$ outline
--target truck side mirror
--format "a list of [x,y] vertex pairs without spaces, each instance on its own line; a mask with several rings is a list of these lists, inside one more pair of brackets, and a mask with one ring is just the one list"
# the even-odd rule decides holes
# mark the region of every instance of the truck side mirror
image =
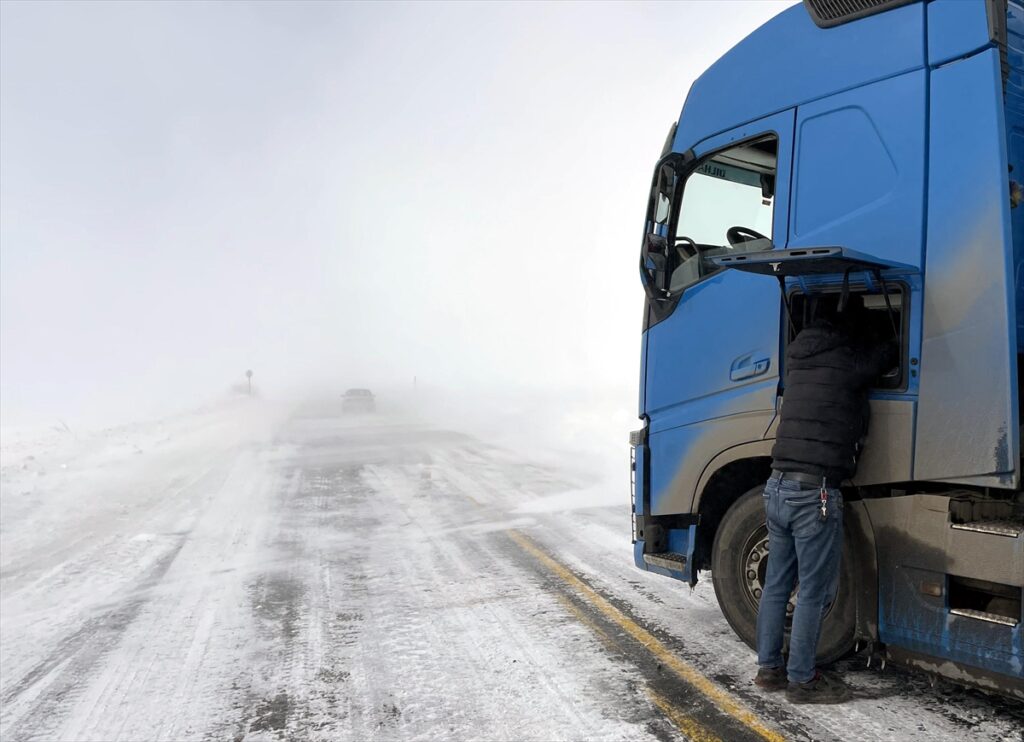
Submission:
[[668,244],[667,238],[662,235],[655,233],[648,233],[645,237],[643,248],[643,256],[649,267],[657,271],[664,271],[667,266]]
[[651,298],[666,298],[668,260],[667,256],[668,242],[665,237],[656,233],[649,233],[645,235],[640,263],[641,270],[643,274],[645,290]]

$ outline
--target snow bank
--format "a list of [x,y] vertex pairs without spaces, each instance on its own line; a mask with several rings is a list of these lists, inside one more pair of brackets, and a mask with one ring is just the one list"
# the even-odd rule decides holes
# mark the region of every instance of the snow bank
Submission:
[[174,481],[187,479],[207,459],[245,443],[266,441],[290,412],[290,406],[246,398],[236,398],[173,417],[93,430],[79,430],[59,423],[49,428],[0,428],[0,569],[7,575],[36,556],[75,539],[88,529],[106,530],[160,486],[172,490]]

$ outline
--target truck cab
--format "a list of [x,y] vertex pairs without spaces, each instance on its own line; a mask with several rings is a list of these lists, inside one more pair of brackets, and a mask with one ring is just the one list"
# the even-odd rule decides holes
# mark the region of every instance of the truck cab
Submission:
[[860,295],[876,332],[898,346],[898,363],[878,380],[871,394],[871,427],[854,479],[844,483],[846,532],[840,592],[824,624],[819,659],[832,661],[865,642],[885,657],[1024,699],[1024,496],[1021,491],[1021,381],[1018,372],[1024,341],[1024,88],[1024,7],[1015,0],[803,0],[748,36],[695,80],[654,169],[638,270],[645,293],[639,408],[642,427],[632,434],[635,565],[692,584],[709,569],[720,604],[733,629],[751,646],[768,547],[760,492],[771,470],[771,447],[785,395],[784,347],[810,318],[835,311],[843,291]]

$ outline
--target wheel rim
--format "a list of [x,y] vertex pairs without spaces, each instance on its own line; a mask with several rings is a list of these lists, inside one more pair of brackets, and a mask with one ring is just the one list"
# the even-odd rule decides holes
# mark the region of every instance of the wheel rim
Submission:
[[[751,610],[756,614],[764,587],[769,553],[769,539],[767,527],[763,525],[753,531],[745,541],[742,552],[742,558],[739,562],[741,591]],[[790,626],[797,601],[799,586],[798,584],[793,591],[787,603],[786,616],[786,627]]]

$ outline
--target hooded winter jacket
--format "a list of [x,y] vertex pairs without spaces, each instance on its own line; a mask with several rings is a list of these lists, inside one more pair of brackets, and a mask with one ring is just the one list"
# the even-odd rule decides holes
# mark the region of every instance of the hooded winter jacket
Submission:
[[854,475],[859,444],[867,434],[869,415],[867,390],[880,375],[894,364],[896,355],[893,343],[858,338],[842,324],[819,318],[806,327],[788,344],[785,356],[785,385],[780,422],[772,451],[773,468],[783,471],[804,473],[839,481]]

